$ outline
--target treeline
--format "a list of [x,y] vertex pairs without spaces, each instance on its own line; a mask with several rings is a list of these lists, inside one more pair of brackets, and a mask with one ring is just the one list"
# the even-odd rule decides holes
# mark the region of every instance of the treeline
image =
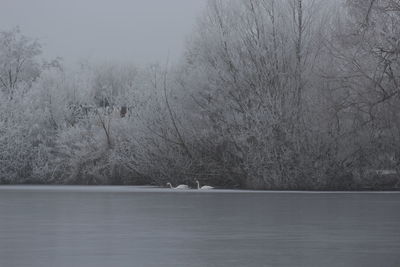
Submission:
[[211,185],[234,188],[300,190],[391,189],[399,187],[400,137],[400,2],[396,0],[351,0],[345,1],[311,0],[210,0],[189,41],[182,62],[174,66],[154,65],[144,68],[126,64],[112,63],[94,64],[83,61],[75,70],[66,70],[59,59],[48,62],[41,60],[41,47],[38,42],[23,35],[18,28],[0,33],[0,182],[4,184],[19,183],[84,184],[163,184],[167,182],[194,184],[195,179]]

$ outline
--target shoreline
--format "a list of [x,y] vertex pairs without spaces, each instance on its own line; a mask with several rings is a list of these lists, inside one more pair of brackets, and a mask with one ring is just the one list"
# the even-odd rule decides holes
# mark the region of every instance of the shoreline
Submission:
[[175,190],[163,187],[148,185],[134,186],[136,185],[49,185],[31,184],[27,185],[16,184],[12,185],[0,185],[0,191],[12,190],[21,191],[39,191],[43,190],[56,191],[71,191],[94,192],[146,192],[150,193],[181,192],[191,192],[214,193],[259,193],[282,194],[372,194],[396,194],[400,193],[400,189],[376,190],[345,190],[347,191],[340,190],[334,191],[336,190],[257,190],[220,188],[222,189],[204,190],[199,190],[195,188],[184,190]]

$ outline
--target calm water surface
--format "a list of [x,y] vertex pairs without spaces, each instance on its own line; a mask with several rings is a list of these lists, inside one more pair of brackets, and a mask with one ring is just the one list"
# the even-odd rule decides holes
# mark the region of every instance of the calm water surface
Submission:
[[345,266],[353,267],[400,266],[400,193],[294,193],[225,191],[200,192],[195,190],[182,192],[142,187],[78,187],[0,186],[0,267],[119,267],[164,266],[168,267],[185,266],[225,266],[322,267]]

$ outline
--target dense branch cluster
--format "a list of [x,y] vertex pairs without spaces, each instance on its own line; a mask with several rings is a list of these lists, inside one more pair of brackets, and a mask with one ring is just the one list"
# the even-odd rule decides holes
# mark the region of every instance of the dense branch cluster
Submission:
[[385,189],[399,187],[400,141],[400,4],[398,0],[344,1],[316,0],[210,0],[188,43],[183,61],[174,66],[152,65],[146,69],[117,63],[95,64],[84,62],[75,70],[65,70],[59,61],[40,63],[41,47],[36,41],[23,36],[18,29],[0,33],[0,183],[144,184],[164,184],[168,181],[191,183],[196,179],[218,186],[258,189]]

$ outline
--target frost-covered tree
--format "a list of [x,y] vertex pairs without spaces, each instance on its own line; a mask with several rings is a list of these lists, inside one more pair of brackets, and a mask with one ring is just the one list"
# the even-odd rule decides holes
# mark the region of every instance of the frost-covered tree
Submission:
[[[196,107],[193,117],[199,118],[204,122],[198,124],[198,133],[204,133],[203,140],[208,140],[209,153],[220,156],[215,162],[224,168],[224,180],[233,179],[232,184],[257,188],[297,188],[315,186],[324,186],[324,182],[316,180],[321,174],[314,171],[313,166],[318,159],[324,131],[312,131],[323,118],[314,116],[315,111],[314,104],[319,101],[317,64],[321,61],[323,31],[320,25],[326,18],[326,11],[321,8],[324,1],[277,1],[269,0],[233,1],[209,1],[206,13],[202,18],[189,46],[184,73],[183,86],[190,91],[192,102]],[[327,171],[321,167],[321,172]]]
[[335,25],[331,32],[332,38],[327,46],[328,52],[331,56],[331,66],[326,77],[334,96],[332,106],[336,110],[337,128],[343,141],[344,161],[347,161],[359,178],[368,177],[368,173],[375,169],[395,169],[398,165],[398,141],[397,137],[398,129],[398,115],[399,73],[400,67],[399,63],[400,17],[400,11],[398,1],[386,0],[373,0],[369,1],[347,1],[342,10],[342,17]]
[[399,180],[394,170],[399,171],[400,154],[399,79],[399,6],[397,0],[340,1],[318,0],[210,0],[188,42],[184,60],[173,66],[156,64],[140,68],[130,64],[81,62],[80,66],[71,70],[65,69],[58,60],[39,65],[40,44],[20,33],[19,29],[0,33],[0,183],[145,184],[164,184],[168,181],[191,183],[196,179],[219,186],[264,189],[341,189],[394,187]]
[[4,31],[0,32],[0,90],[10,99],[12,99],[17,90],[27,90],[41,73],[41,66],[38,62],[38,57],[41,53],[41,46],[37,41],[27,37],[21,33],[18,27],[8,31]]

